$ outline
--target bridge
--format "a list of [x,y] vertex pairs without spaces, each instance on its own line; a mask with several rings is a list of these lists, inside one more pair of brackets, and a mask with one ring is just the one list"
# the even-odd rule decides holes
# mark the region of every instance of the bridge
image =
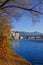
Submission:
[[43,38],[43,35],[22,35],[18,37],[20,38],[18,39],[32,39],[30,38],[34,39],[39,38]]

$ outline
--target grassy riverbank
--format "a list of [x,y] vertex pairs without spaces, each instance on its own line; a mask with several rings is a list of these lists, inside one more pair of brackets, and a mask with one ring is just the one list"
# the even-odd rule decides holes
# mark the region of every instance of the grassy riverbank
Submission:
[[16,54],[9,46],[9,43],[6,47],[0,48],[0,65],[31,65],[31,63],[27,62],[24,58]]

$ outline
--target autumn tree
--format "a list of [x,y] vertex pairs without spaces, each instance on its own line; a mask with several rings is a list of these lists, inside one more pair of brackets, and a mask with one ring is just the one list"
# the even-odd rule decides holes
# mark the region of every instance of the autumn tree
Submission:
[[0,20],[0,35],[6,36],[10,35],[10,31],[12,27],[12,26],[8,24],[8,18],[3,16],[1,20],[0,18],[1,22]]
[[1,15],[0,22],[0,55],[2,55],[6,54],[7,50],[6,52],[8,45],[8,37],[10,36],[10,32],[12,27],[9,23],[8,16],[6,16],[5,13],[2,17]]
[[7,46],[8,44],[6,43],[8,43],[7,39],[9,35],[10,37],[10,30],[12,27],[12,26],[8,24],[8,17],[6,16],[2,16],[0,20],[0,49],[1,53],[0,54],[4,54]]

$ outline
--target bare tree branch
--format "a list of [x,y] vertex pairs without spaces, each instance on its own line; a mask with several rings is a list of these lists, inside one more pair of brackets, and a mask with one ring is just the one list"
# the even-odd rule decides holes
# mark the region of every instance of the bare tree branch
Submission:
[[35,12],[39,14],[42,14],[43,15],[43,13],[40,12],[40,11],[32,9],[29,9],[18,6],[3,6],[5,7],[1,7],[1,9],[10,8],[17,8],[25,10],[31,12]]
[[31,8],[32,9],[36,7],[41,4],[43,0],[41,1]]
[[1,6],[0,4],[0,8],[4,6],[8,1],[9,1],[11,0],[6,0]]
[[[15,14],[17,14],[19,16],[19,14],[17,14],[17,12],[19,12],[19,9],[30,12],[32,15],[31,16],[32,16],[32,19],[33,21],[36,21],[36,18],[39,18],[39,14],[42,14],[43,15],[43,11],[42,12],[40,10],[43,10],[38,8],[38,5],[42,4],[42,2],[43,0],[37,1],[37,4],[34,3],[34,6],[33,3],[32,3],[33,6],[34,7],[30,8],[32,6],[30,5],[30,7],[28,8],[28,7],[26,7],[26,3],[24,7],[24,3],[23,3],[23,0],[22,0],[22,2],[18,0],[16,1],[16,0],[7,0],[2,5],[0,5],[0,14],[3,14],[4,13],[8,14],[10,16],[11,15],[11,16],[15,16],[16,17]],[[13,14],[13,10],[15,11],[15,9],[18,9],[16,10],[17,12],[16,13],[14,12],[14,14]],[[9,9],[10,10],[11,9],[11,11],[6,10]],[[1,10],[3,10],[4,9],[4,12],[2,11]],[[12,5],[12,3],[14,4]],[[19,5],[21,3],[21,5]],[[22,3],[23,3],[23,6]],[[21,15],[21,12],[20,15]],[[6,4],[8,4],[6,5]],[[25,1],[25,0],[24,0]],[[34,1],[33,1],[34,2]],[[15,4],[16,4],[16,5]],[[27,4],[28,5],[28,4]],[[39,6],[40,7],[40,6]],[[37,8],[36,8],[37,7]],[[13,9],[12,8],[13,8]],[[31,12],[32,12],[32,13]]]

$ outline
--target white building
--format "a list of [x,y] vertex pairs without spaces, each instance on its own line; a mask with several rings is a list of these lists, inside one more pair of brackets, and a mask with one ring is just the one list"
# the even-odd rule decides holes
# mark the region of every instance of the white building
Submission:
[[19,39],[19,32],[15,31],[13,31],[14,40],[15,39]]

